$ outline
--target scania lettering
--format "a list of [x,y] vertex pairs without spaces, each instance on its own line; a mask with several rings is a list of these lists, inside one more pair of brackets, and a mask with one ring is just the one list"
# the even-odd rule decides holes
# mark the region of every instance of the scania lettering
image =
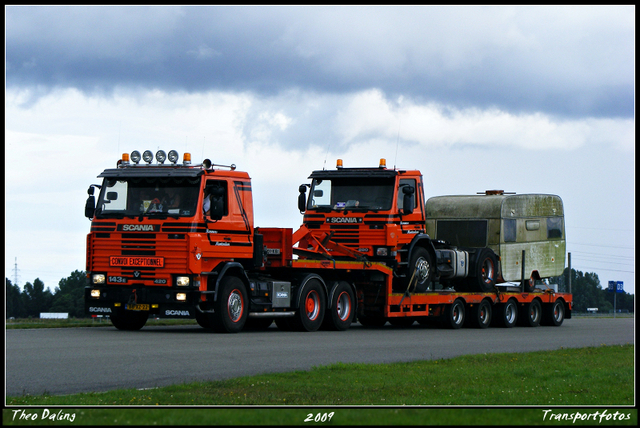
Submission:
[[214,165],[207,158],[200,164],[191,164],[191,154],[185,153],[180,164],[178,152],[158,150],[155,159],[151,151],[124,153],[115,168],[106,169],[98,176],[103,182],[89,186],[85,214],[92,224],[87,237],[85,307],[86,313],[108,313],[115,328],[134,331],[143,328],[149,316],[194,318],[201,327],[217,332],[236,333],[246,328],[265,329],[274,323],[282,330],[314,331],[320,329],[345,330],[356,321],[370,328],[390,323],[398,327],[437,320],[441,326],[454,329],[463,327],[560,325],[571,316],[572,296],[549,283],[549,278],[562,274],[565,260],[564,218],[561,199],[550,195],[511,195],[494,191],[471,198],[438,199],[425,203],[423,177],[418,170],[387,169],[384,160],[375,168],[344,168],[340,159],[336,169],[312,171],[309,182],[300,186],[297,208],[304,216],[299,229],[254,226],[251,178],[233,165]]

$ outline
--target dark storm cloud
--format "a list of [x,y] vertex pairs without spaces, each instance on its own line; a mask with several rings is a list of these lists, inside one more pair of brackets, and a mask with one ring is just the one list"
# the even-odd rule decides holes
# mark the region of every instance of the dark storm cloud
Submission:
[[343,93],[378,88],[390,97],[397,95],[458,106],[495,107],[513,111],[541,111],[566,116],[599,116],[634,117],[634,23],[631,8],[578,8],[334,7],[6,7],[6,80],[8,88],[30,88],[37,95],[51,88],[74,87],[86,92],[109,92],[117,87],[194,91],[219,90],[250,91],[269,96],[294,88],[320,93]]

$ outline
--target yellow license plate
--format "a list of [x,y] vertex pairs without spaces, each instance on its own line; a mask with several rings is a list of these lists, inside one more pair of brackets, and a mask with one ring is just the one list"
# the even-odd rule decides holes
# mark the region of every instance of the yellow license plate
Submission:
[[126,310],[140,311],[149,311],[150,309],[149,304],[129,304],[125,305],[125,307]]

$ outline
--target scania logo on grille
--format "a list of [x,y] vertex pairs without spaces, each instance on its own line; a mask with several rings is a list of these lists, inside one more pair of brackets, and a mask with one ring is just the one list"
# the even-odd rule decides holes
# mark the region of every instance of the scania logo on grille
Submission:
[[141,274],[141,272],[139,271],[134,271],[133,273],[134,277],[139,278]]
[[120,224],[122,225],[118,225],[117,231],[127,231],[148,232],[152,232],[156,231],[159,226],[160,225],[142,224]]

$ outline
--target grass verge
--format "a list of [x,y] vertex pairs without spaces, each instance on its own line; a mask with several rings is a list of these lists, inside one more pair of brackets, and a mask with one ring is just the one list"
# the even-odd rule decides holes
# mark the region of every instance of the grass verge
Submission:
[[612,405],[634,405],[634,345],[622,345],[558,350],[526,353],[484,354],[445,359],[388,364],[337,364],[288,373],[261,375],[220,381],[183,384],[144,390],[129,389],[97,393],[86,393],[63,396],[48,395],[7,397],[8,406],[33,405],[107,406],[136,405],[150,406],[165,405],[193,406],[208,405],[226,406],[285,405],[391,405],[395,406],[414,405],[422,406],[477,405],[521,406],[528,405],[562,406],[571,405],[595,406]]

